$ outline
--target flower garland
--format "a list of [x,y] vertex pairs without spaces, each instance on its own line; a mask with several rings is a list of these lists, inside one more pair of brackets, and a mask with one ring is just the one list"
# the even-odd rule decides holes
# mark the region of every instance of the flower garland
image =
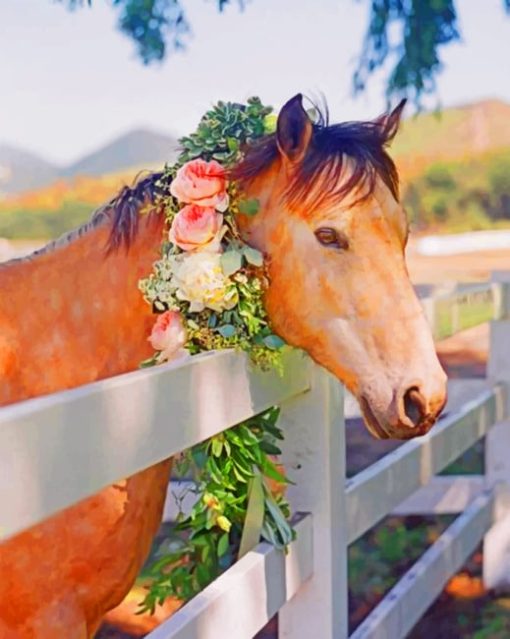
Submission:
[[[227,170],[242,159],[242,148],[274,129],[275,115],[257,98],[251,98],[246,105],[219,103],[203,117],[196,132],[180,141],[184,149],[175,165],[166,167],[160,184],[164,194],[161,200],[169,232],[162,245],[161,257],[154,265],[153,272],[139,283],[140,290],[157,315],[149,340],[156,353],[141,366],[150,366],[215,349],[234,348],[248,353],[252,361],[260,368],[281,367],[283,341],[272,332],[263,304],[263,296],[267,283],[262,254],[243,243],[236,222],[236,214],[255,215],[258,209],[257,200],[243,200],[234,181],[227,180]],[[141,609],[152,611],[170,595],[187,600],[208,584],[239,556],[256,544],[260,535],[278,547],[284,547],[293,539],[294,532],[288,523],[289,509],[284,497],[284,486],[288,481],[272,457],[280,453],[277,443],[283,436],[277,427],[278,409],[273,408],[185,452],[178,466],[181,473],[191,473],[195,481],[196,502],[188,516],[181,515],[172,539],[166,542],[150,572],[150,587]]]

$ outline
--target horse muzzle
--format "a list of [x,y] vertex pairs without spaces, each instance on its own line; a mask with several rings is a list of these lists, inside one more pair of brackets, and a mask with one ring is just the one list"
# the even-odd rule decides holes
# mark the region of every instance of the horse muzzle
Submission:
[[361,395],[358,400],[367,428],[376,439],[392,439],[405,440],[425,435],[437,421],[447,401],[446,379],[444,379],[435,393],[429,397],[423,390],[421,385],[415,383],[396,393],[388,411],[377,410],[374,405],[366,395]]

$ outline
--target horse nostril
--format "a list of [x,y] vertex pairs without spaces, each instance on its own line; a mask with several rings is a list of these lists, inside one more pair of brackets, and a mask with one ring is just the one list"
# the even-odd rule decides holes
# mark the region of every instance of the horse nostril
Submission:
[[403,398],[405,415],[412,423],[415,426],[419,425],[422,420],[426,415],[426,404],[425,400],[417,387],[411,387],[406,392]]

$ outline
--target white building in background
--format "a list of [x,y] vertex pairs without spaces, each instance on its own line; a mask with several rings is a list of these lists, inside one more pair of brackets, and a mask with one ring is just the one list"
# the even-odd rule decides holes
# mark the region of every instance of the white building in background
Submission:
[[420,255],[431,256],[450,255],[490,250],[510,250],[510,230],[503,230],[479,231],[449,235],[433,235],[425,237],[417,241],[416,246],[416,250]]

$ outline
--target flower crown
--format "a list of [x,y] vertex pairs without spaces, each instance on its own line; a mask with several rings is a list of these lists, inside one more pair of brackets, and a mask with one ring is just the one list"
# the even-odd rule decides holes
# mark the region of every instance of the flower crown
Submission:
[[[166,166],[159,185],[164,193],[161,202],[167,223],[160,259],[154,264],[153,272],[139,283],[140,290],[157,315],[149,340],[156,353],[141,366],[150,366],[214,349],[233,348],[247,352],[261,369],[280,365],[283,341],[273,333],[263,304],[263,296],[267,283],[262,254],[243,243],[236,221],[236,214],[255,215],[258,210],[258,201],[243,199],[234,181],[228,181],[228,170],[243,159],[243,148],[274,129],[276,121],[271,108],[264,106],[258,98],[251,98],[246,105],[219,103],[203,117],[195,133],[181,140],[183,151],[174,166]],[[290,511],[284,496],[287,480],[273,457],[280,452],[277,443],[283,436],[277,426],[278,408],[272,408],[185,452],[178,465],[183,473],[191,472],[195,480],[196,501],[189,515],[182,515],[173,535],[158,552],[159,558],[150,571],[151,581],[141,610],[152,611],[169,596],[187,600],[209,583],[239,556],[248,551],[260,536],[280,548],[289,544],[295,534],[288,522]]]
[[254,362],[263,368],[279,365],[283,341],[272,333],[262,299],[267,282],[261,253],[243,243],[236,221],[236,213],[257,214],[258,201],[241,199],[235,182],[227,180],[227,170],[241,159],[243,146],[266,134],[275,124],[270,107],[265,107],[254,97],[244,106],[220,103],[204,116],[195,134],[180,141],[185,149],[174,166],[166,168],[161,184],[171,184],[163,200],[168,229],[168,235],[162,246],[162,258],[155,263],[153,273],[140,282],[140,288],[146,300],[158,315],[149,340],[156,353],[142,365],[147,366],[214,349],[233,348],[248,352]]

